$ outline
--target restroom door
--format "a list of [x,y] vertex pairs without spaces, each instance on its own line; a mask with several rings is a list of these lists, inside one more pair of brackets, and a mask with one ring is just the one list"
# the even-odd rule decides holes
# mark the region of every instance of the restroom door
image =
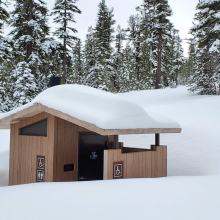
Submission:
[[79,136],[79,141],[78,162],[78,180],[80,181],[99,180],[103,180],[103,164],[104,150],[108,148],[107,144],[108,138],[108,136],[103,136],[93,133],[80,133]]

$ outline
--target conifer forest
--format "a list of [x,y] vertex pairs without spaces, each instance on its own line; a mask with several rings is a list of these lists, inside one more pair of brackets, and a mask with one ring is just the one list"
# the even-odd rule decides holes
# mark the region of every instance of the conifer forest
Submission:
[[[136,90],[162,89],[166,87],[174,88],[181,84],[189,87],[189,91],[204,95],[220,95],[220,0],[199,0],[190,31],[192,38],[188,39],[189,50],[188,57],[184,57],[182,45],[182,40],[179,35],[178,27],[174,27],[170,19],[173,13],[168,0],[143,0],[142,4],[136,7],[136,13],[127,18],[127,27],[121,27],[114,18],[114,9],[108,7],[107,1],[103,0],[97,5],[98,11],[96,19],[91,24],[83,41],[76,37],[77,29],[73,26],[77,22],[74,15],[84,13],[77,5],[78,0],[56,0],[53,9],[49,11],[46,4],[43,0],[14,0],[14,11],[8,11],[8,0],[0,0],[0,112],[6,112],[29,102],[49,86],[49,80],[51,76],[61,76],[63,84],[77,83],[116,93],[126,92]],[[48,16],[52,16],[57,28],[53,33],[48,24]],[[7,36],[4,32],[4,26],[11,26],[11,31]]]

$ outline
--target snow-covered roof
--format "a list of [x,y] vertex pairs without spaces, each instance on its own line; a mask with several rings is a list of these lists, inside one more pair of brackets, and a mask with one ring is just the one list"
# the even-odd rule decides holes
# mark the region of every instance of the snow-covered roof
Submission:
[[46,90],[41,93],[31,102],[7,113],[0,114],[0,128],[9,128],[10,123],[16,122],[16,118],[28,117],[32,116],[31,112],[37,113],[45,111],[54,115],[70,121],[101,134],[120,134],[143,133],[178,133],[181,131],[180,126],[178,123],[161,115],[149,114],[139,105],[124,98],[118,95],[86,86],[73,84],[66,85],[62,85],[53,87]]

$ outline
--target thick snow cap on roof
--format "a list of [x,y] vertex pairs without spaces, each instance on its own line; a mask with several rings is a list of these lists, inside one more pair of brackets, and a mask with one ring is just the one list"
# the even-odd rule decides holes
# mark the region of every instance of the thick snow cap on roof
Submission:
[[133,129],[168,128],[180,128],[180,125],[176,122],[163,116],[148,114],[141,106],[118,95],[86,86],[74,84],[70,84],[66,85],[62,85],[53,87],[46,90],[41,93],[31,102],[12,111],[0,115],[0,119],[20,111],[37,103],[39,103],[50,108],[61,112],[83,121],[93,124],[102,129]]

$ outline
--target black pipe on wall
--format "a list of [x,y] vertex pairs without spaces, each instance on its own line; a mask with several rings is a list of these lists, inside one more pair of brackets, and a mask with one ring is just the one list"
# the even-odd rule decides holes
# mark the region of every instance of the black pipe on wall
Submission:
[[160,134],[155,134],[155,146],[160,146]]

